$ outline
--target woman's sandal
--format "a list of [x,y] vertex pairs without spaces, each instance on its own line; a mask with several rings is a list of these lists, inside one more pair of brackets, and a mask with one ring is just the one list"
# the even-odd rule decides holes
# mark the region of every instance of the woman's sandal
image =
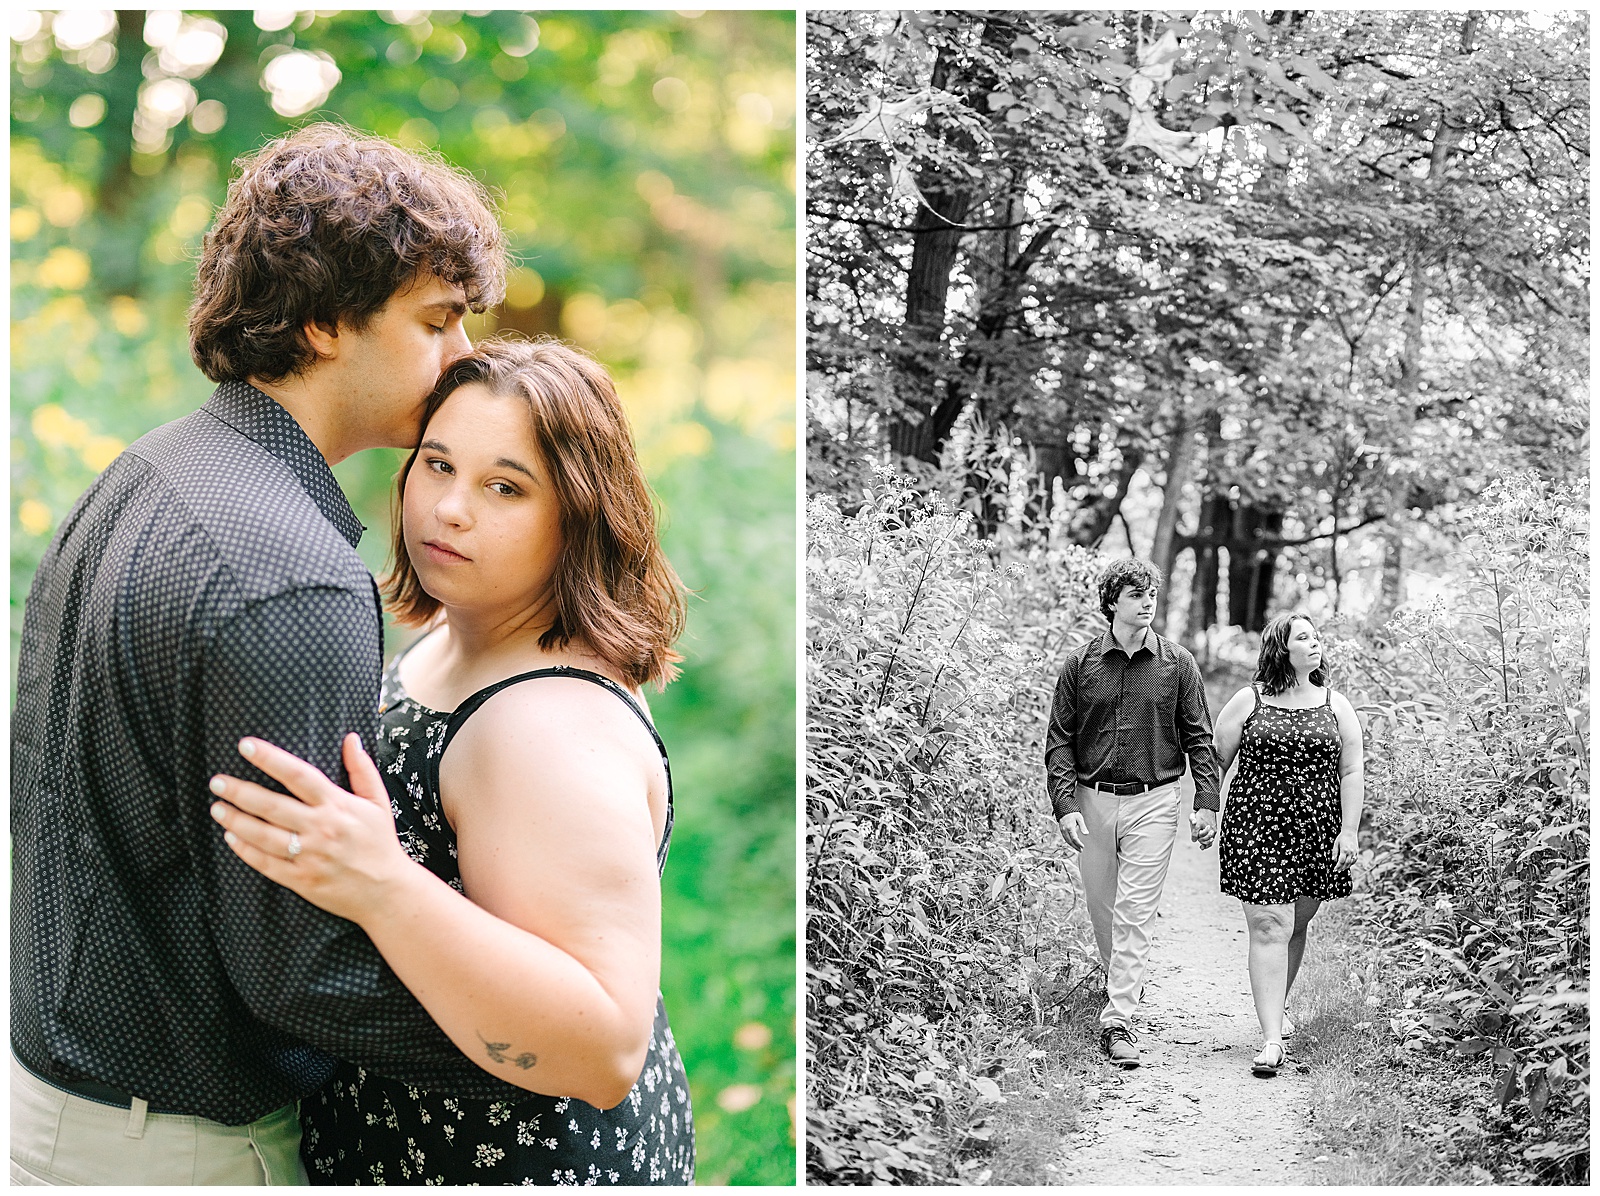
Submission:
[[[1267,1078],[1275,1077],[1286,1060],[1286,1052],[1281,1044],[1272,1043],[1266,1045],[1258,1056],[1252,1060],[1251,1067],[1252,1072],[1255,1076]],[[1275,1061],[1267,1062],[1269,1053],[1275,1049],[1277,1053]]]

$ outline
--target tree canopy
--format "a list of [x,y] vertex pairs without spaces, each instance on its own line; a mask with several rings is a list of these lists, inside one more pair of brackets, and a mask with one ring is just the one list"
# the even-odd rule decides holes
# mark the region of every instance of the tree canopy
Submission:
[[1373,609],[1393,606],[1405,555],[1427,551],[1430,512],[1478,493],[1490,479],[1524,466],[1556,479],[1584,469],[1588,323],[1588,31],[1587,14],[1302,10],[1232,14],[1089,10],[1065,12],[814,12],[807,18],[809,479],[822,490],[857,488],[863,461],[886,457],[922,474],[973,444],[963,425],[985,430],[998,451],[958,473],[987,535],[1040,533],[1052,522],[1076,543],[1095,544],[1134,516],[1140,553],[1189,579],[1191,634],[1219,622],[1259,627],[1284,559],[1300,588],[1325,589],[1334,608],[1354,565],[1373,567]]

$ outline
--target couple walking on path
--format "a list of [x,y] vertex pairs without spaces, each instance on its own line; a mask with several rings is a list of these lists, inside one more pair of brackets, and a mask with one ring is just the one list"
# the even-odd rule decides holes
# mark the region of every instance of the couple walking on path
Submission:
[[[1221,890],[1242,900],[1248,930],[1248,972],[1263,1045],[1250,1064],[1255,1075],[1272,1076],[1285,1064],[1284,1038],[1293,1032],[1284,1009],[1304,952],[1307,930],[1323,901],[1348,896],[1363,794],[1362,745],[1360,726],[1348,699],[1329,688],[1316,629],[1300,612],[1276,616],[1265,628],[1255,680],[1226,703],[1214,730],[1199,669],[1187,650],[1151,630],[1161,576],[1146,563],[1128,559],[1111,565],[1099,579],[1099,607],[1111,626],[1069,655],[1057,680],[1046,746],[1047,783],[1054,815],[1068,844],[1080,852],[1080,872],[1094,936],[1106,977],[1107,1002],[1100,1016],[1101,1045],[1111,1062],[1125,1068],[1141,1063],[1132,1023],[1143,992],[1153,927],[1177,833],[1180,778],[1187,762],[1195,788],[1190,837],[1204,849],[1219,842]],[[1225,779],[1231,774],[1226,813],[1217,827]]]

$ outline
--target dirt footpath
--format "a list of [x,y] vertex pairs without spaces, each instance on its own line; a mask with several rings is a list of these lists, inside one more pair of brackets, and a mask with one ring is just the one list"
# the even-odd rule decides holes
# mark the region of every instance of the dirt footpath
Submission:
[[1300,1184],[1315,1182],[1307,1120],[1309,1097],[1306,1077],[1295,1071],[1293,1056],[1275,1079],[1257,1079],[1248,1064],[1261,1045],[1249,990],[1243,917],[1237,900],[1217,892],[1217,848],[1203,852],[1188,839],[1189,784],[1186,777],[1179,832],[1157,922],[1145,995],[1134,1024],[1144,1064],[1125,1072],[1106,1064],[1094,1078],[1081,1120],[1083,1129],[1069,1137],[1057,1164],[1064,1183],[1129,1185]]

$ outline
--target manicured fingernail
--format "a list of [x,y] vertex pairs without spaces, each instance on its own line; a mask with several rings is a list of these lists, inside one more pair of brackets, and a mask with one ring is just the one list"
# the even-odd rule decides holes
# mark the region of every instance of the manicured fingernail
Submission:
[[221,795],[225,793],[226,789],[226,782],[219,776],[212,778],[209,783],[209,787],[212,792]]
[[240,739],[238,747],[240,754],[246,757],[253,757],[255,750],[253,743],[247,739]]
[[224,821],[225,815],[224,807],[222,803],[213,803],[210,808],[210,813],[213,818],[220,822]]
[[237,842],[237,839],[233,832],[225,832],[224,838],[226,843],[231,846]]

